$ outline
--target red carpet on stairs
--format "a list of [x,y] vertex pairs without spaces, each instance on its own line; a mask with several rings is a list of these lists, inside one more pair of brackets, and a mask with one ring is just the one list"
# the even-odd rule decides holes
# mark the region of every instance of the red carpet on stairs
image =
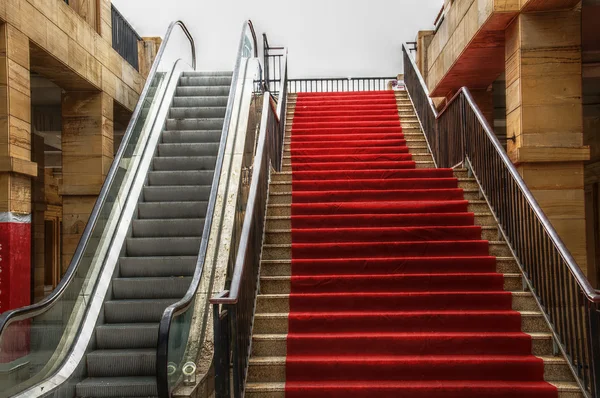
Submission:
[[357,397],[418,397],[503,398],[524,397],[557,398],[557,389],[544,381],[543,360],[532,355],[532,338],[521,330],[521,314],[513,310],[511,293],[504,290],[504,276],[496,272],[496,258],[489,255],[488,242],[484,240],[451,169],[417,169],[401,127],[395,97],[392,91],[360,93],[307,93],[298,95],[291,135],[292,185],[292,271],[286,369],[286,398]]

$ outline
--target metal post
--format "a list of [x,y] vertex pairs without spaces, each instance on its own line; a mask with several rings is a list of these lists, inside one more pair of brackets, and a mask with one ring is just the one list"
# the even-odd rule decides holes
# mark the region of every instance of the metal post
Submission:
[[230,365],[229,361],[230,357],[229,340],[230,342],[229,329],[229,318],[226,310],[221,313],[219,308],[219,304],[214,304],[213,308],[214,340],[215,338],[214,355],[215,381],[215,398],[230,398]]
[[588,304],[588,309],[589,327],[588,329],[589,333],[588,337],[590,342],[590,368],[591,378],[589,387],[593,397],[597,398],[600,397],[600,368],[598,365],[597,361],[600,356],[600,324],[599,320],[600,312],[598,311],[597,304],[592,302]]

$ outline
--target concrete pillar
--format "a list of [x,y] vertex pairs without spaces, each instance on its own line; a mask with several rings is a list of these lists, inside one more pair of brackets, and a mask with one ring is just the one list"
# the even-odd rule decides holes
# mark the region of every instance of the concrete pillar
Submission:
[[583,167],[589,157],[589,148],[583,145],[582,123],[581,48],[581,14],[579,10],[540,13],[520,14],[506,30],[506,90],[508,153],[536,198],[582,269],[587,273]]
[[0,272],[0,312],[30,304],[31,291],[31,177],[37,176],[37,165],[31,161],[31,120],[29,42],[28,38],[18,30],[9,24],[2,24],[0,28]]
[[63,199],[62,263],[63,272],[66,270],[76,249],[98,194],[109,170],[113,159],[113,99],[106,94],[101,92],[69,92],[63,93],[62,104],[62,156],[63,184],[61,192]]
[[139,73],[145,78],[147,78],[153,63],[157,55],[159,49],[162,42],[162,38],[158,37],[143,37],[141,41],[138,41],[138,57]]

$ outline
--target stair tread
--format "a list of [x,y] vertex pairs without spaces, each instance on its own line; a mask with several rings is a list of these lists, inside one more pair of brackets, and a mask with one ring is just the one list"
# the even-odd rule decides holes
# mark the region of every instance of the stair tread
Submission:
[[[390,386],[394,387],[413,386],[432,387],[431,381],[364,381],[350,382],[346,381],[334,382],[298,382],[296,381],[292,383],[297,386],[309,386],[324,387],[328,386],[337,387],[341,385],[352,386],[357,386],[361,388],[368,386],[372,389],[376,390],[381,387]],[[557,388],[559,392],[576,391],[580,391],[578,383],[572,382],[558,382],[554,381],[548,382],[542,380],[538,381],[522,381],[518,382],[512,381],[474,381],[468,380],[469,385],[476,385],[493,387],[498,386],[506,387],[508,383],[514,386],[519,385],[523,386],[532,385],[538,385],[548,383],[553,385]],[[248,382],[246,392],[263,391],[286,391],[286,382]],[[438,388],[445,384],[451,386],[464,386],[465,381],[437,381],[434,385]]]
[[[295,357],[303,361],[321,361],[325,359],[332,362],[355,361],[396,361],[419,361],[446,360],[453,361],[469,360],[473,361],[482,360],[494,361],[503,360],[524,360],[531,356],[517,355],[494,355],[490,354],[485,356],[477,355],[428,355],[424,356],[416,355],[369,355],[359,356],[355,355],[339,356],[312,355],[304,357],[299,356]],[[254,356],[250,359],[249,364],[254,366],[285,365],[288,360],[286,356]],[[561,358],[552,356],[535,356],[547,363],[558,364],[568,364],[565,360]]]

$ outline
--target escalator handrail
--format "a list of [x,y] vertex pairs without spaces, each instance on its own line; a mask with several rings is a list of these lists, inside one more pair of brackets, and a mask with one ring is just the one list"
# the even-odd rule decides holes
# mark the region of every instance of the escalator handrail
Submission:
[[157,75],[159,65],[173,31],[177,27],[181,28],[190,42],[192,58],[192,68],[196,69],[196,55],[194,39],[186,26],[180,19],[172,22],[168,28],[152,66],[119,148],[93,208],[81,238],[68,268],[54,291],[38,303],[8,311],[0,315],[0,339],[5,328],[14,320],[25,319],[33,317],[46,312],[60,299],[75,276],[79,267],[81,260],[91,236],[93,230],[99,218],[101,209],[107,198],[111,186],[114,180],[124,153],[141,113],[142,108],[150,90],[151,83]]
[[[246,262],[245,259],[246,249],[249,243],[249,232],[250,226],[244,219],[243,230],[240,240],[238,252],[236,259],[231,282],[229,290],[225,290],[211,300],[212,304],[238,304],[242,281],[245,271]],[[285,50],[283,56],[280,91],[279,98],[275,114],[280,127],[281,150],[277,155],[281,157],[275,162],[280,165],[283,157],[284,140],[286,111],[284,104],[287,98],[287,50]],[[248,199],[248,203],[254,202],[255,198],[250,195]],[[257,173],[260,168],[253,164],[254,172]],[[261,125],[261,129],[267,127]],[[259,161],[255,160],[255,163]]]
[[231,88],[229,93],[227,107],[222,130],[221,137],[207,209],[199,253],[195,271],[189,287],[183,298],[167,307],[163,313],[159,326],[156,367],[158,392],[160,397],[170,397],[168,378],[168,352],[169,334],[173,318],[185,312],[192,304],[201,281],[203,273],[210,233],[212,226],[214,212],[224,157],[225,148],[230,128],[235,100],[238,77],[240,71],[247,28],[252,35],[254,48],[253,55],[257,58],[257,43],[255,31],[251,20],[246,20],[243,25],[236,61],[232,76]]

